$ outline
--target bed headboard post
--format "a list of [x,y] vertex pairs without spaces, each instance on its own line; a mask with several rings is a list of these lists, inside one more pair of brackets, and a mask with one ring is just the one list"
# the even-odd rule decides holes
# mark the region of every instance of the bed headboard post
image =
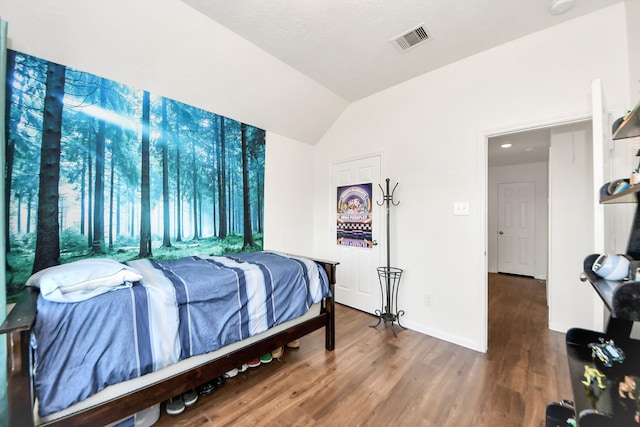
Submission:
[[7,369],[8,389],[12,392],[8,393],[9,425],[14,426],[33,426],[33,421],[32,391],[30,372],[30,358],[29,331],[17,331],[7,334]]
[[335,347],[335,301],[334,303],[335,295],[336,273],[336,268],[339,263],[340,262],[317,259],[313,260],[320,265],[324,269],[327,274],[332,297],[325,299],[325,309],[327,313],[327,324],[325,330],[325,346],[326,350],[333,351]]
[[7,373],[8,387],[9,425],[33,427],[33,401],[34,403],[31,372],[31,360],[30,333],[35,317],[38,290],[28,287],[0,327],[0,334],[6,334],[7,352]]
[[335,304],[334,300],[335,296],[335,287],[333,283],[330,286],[332,298],[326,298],[325,303],[328,317],[327,318],[327,324],[325,330],[325,346],[326,350],[331,351],[335,350]]

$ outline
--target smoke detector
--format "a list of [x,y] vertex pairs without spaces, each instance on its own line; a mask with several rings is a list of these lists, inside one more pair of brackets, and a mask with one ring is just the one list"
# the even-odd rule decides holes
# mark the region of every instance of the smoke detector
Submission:
[[574,0],[550,0],[550,13],[553,15],[558,15],[566,12],[571,9],[574,5]]
[[391,39],[391,42],[398,47],[401,51],[405,51],[422,43],[429,39],[429,36],[423,24],[421,24]]

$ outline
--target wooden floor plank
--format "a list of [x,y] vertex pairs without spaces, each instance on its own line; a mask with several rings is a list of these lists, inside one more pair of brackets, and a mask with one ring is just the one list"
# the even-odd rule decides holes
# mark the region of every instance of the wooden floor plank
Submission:
[[325,352],[323,331],[317,331],[303,338],[300,349],[286,349],[282,359],[240,374],[209,396],[203,397],[183,414],[175,417],[162,414],[157,426],[203,427],[236,426],[380,426],[384,425],[440,427],[479,426],[493,427],[510,426],[543,427],[546,403],[571,396],[563,334],[548,330],[545,285],[542,281],[506,275],[489,274],[489,352],[480,353],[409,330],[399,330],[397,339],[385,326],[369,327],[377,321],[373,316],[340,305],[336,306],[336,351]]

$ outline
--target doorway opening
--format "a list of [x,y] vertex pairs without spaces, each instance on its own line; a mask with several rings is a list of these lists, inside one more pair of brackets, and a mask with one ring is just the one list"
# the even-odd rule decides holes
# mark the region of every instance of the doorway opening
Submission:
[[548,127],[492,137],[488,139],[488,188],[487,225],[488,247],[488,271],[494,273],[508,273],[528,276],[545,280],[547,275],[548,241],[548,216],[549,156],[552,128]]
[[[547,308],[552,306],[552,249],[557,243],[559,238],[568,240],[556,226],[566,220],[561,204],[563,196],[557,188],[562,188],[566,182],[574,182],[577,169],[582,180],[592,175],[591,138],[587,137],[591,131],[591,121],[582,119],[573,121],[487,136],[486,142],[487,158],[487,271],[490,275],[501,274],[510,286],[518,286],[520,277],[528,277],[544,288],[544,297]],[[487,330],[489,337],[496,332],[488,330],[497,326],[488,323]],[[493,304],[487,310],[508,310]],[[492,312],[490,317],[495,318],[497,314]],[[584,184],[590,187],[591,181]],[[591,206],[587,205],[584,212]]]

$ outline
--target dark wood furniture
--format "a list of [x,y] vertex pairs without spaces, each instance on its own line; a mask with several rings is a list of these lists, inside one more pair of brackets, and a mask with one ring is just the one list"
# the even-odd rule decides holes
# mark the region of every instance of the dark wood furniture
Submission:
[[[42,425],[63,427],[80,426],[98,426],[117,421],[209,381],[246,362],[318,329],[325,328],[325,349],[331,352],[335,346],[335,318],[333,297],[323,300],[321,312],[318,316],[264,339],[189,370],[121,396],[104,403]],[[38,290],[34,288],[28,288],[0,327],[0,334],[7,334],[7,368],[10,426],[21,427],[34,426],[34,405],[32,357],[29,341],[31,329],[35,319]],[[337,262],[314,259],[328,274],[332,296],[335,290]]]
[[[630,382],[640,388],[640,341],[631,336],[634,321],[640,321],[640,283],[634,280],[624,281],[610,281],[602,279],[592,271],[593,264],[599,255],[593,254],[586,257],[584,261],[582,279],[590,283],[609,311],[610,316],[604,333],[578,328],[570,329],[566,335],[567,354],[576,410],[576,419],[580,427],[619,426],[640,426],[640,390],[633,389],[629,394]],[[615,363],[610,367],[604,366],[593,354],[589,344],[611,340],[625,352],[625,359],[623,363]],[[610,195],[608,191],[609,183],[601,187],[600,203],[638,202],[640,198],[640,185],[636,185],[618,194]],[[636,208],[635,216],[631,230],[626,255],[633,259],[640,259],[640,203]],[[585,367],[596,368],[607,377],[604,381],[605,389],[601,389],[595,381],[588,385],[582,382],[588,382],[585,372]]]

